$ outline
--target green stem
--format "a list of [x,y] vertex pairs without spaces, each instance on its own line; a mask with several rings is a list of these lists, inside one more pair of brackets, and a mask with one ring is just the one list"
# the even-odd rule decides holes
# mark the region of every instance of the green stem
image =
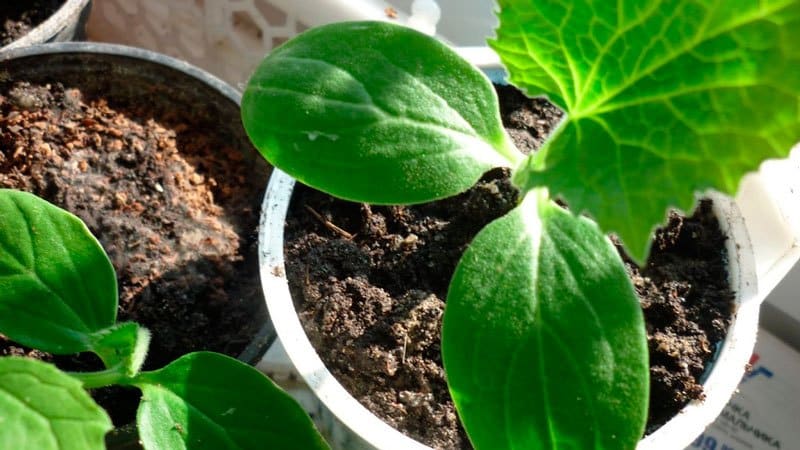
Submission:
[[536,168],[541,166],[541,155],[534,153],[527,156],[512,172],[511,181],[513,185],[519,189],[523,198],[526,193],[539,185],[536,180],[537,172]]
[[545,185],[540,178],[542,172],[545,168],[545,162],[551,143],[556,140],[566,127],[568,119],[564,117],[549,134],[540,148],[526,156],[512,171],[511,183],[520,190],[523,195],[533,189],[541,187]]
[[104,387],[112,385],[132,385],[133,379],[127,375],[123,369],[113,367],[102,371],[92,372],[67,372],[69,375],[78,380],[83,384],[84,388],[90,389]]

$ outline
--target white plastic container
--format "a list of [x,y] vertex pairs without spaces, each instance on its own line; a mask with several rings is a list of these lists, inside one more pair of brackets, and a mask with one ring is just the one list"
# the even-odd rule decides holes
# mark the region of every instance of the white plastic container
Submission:
[[758,342],[751,362],[752,368],[743,380],[737,392],[714,423],[698,436],[686,450],[703,450],[707,449],[724,450],[757,450],[794,449],[800,441],[800,427],[797,426],[800,415],[800,379],[797,375],[800,371],[800,352],[794,350],[762,328],[759,332]]
[[[399,432],[374,415],[352,397],[327,369],[303,331],[288,289],[283,260],[283,229],[294,180],[283,172],[276,169],[271,177],[263,205],[259,238],[262,286],[267,294],[267,306],[280,340],[293,366],[321,403],[310,408],[324,434],[330,438],[333,448],[350,450],[359,449],[429,449]],[[713,195],[714,207],[723,229],[731,238],[726,242],[730,258],[730,272],[732,287],[736,293],[737,313],[712,369],[704,385],[706,400],[702,402],[692,402],[659,430],[641,441],[638,450],[665,450],[685,447],[717,417],[734,392],[742,376],[755,344],[759,307],[762,298],[758,294],[754,258],[744,220],[734,202],[728,198],[720,195]]]
[[85,25],[91,8],[91,0],[67,0],[58,10],[47,19],[23,36],[2,48],[3,50],[24,47],[36,44],[51,42],[63,42],[81,38],[83,37]]

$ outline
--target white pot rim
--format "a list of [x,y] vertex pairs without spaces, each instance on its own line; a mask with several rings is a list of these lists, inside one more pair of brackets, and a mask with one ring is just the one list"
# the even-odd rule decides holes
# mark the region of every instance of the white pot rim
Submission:
[[328,370],[305,334],[293,303],[285,274],[283,240],[285,219],[295,180],[278,169],[273,169],[264,199],[259,230],[259,260],[261,280],[269,313],[279,339],[296,370],[319,400],[348,428],[369,444],[383,450],[430,450],[430,448],[403,434],[376,416],[354,398]]
[[[296,312],[286,281],[283,254],[283,228],[295,180],[276,168],[271,175],[263,204],[259,234],[260,273],[268,309],[279,339],[296,370],[319,399],[343,425],[378,450],[431,450],[427,447],[385,423],[352,397],[328,370],[306,336]],[[691,402],[662,427],[639,442],[636,450],[669,450],[686,448],[718,416],[736,390],[752,354],[757,337],[759,307],[764,296],[758,292],[756,268],[751,242],[744,219],[735,202],[728,197],[714,192],[710,192],[703,196],[712,198],[714,211],[718,218],[722,229],[729,237],[726,242],[730,265],[729,270],[731,285],[735,293],[735,313],[727,335],[720,348],[713,366],[704,383],[705,400]],[[471,47],[456,50],[465,58],[482,68],[495,82],[504,72],[495,53],[486,47]]]
[[23,36],[4,47],[3,50],[15,48],[19,48],[35,44],[44,43],[48,41],[71,23],[77,23],[85,7],[89,4],[90,0],[67,0],[57,11],[29,32]]

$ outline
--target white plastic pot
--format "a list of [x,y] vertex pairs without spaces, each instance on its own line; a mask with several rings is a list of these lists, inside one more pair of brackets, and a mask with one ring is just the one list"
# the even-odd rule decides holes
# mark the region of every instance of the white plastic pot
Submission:
[[64,42],[82,38],[85,31],[85,25],[91,9],[91,0],[67,0],[56,12],[25,35],[2,48],[3,50],[50,42]]
[[[270,315],[282,344],[295,369],[313,392],[321,404],[311,405],[319,426],[330,439],[333,447],[340,449],[429,449],[391,427],[369,411],[350,395],[328,370],[307,338],[296,313],[285,276],[283,253],[283,229],[294,180],[283,172],[275,170],[271,177],[262,209],[260,239],[261,278]],[[729,237],[727,247],[730,257],[729,269],[732,287],[736,294],[736,315],[711,371],[704,384],[706,400],[702,402],[692,402],[670,421],[639,444],[638,450],[679,449],[689,445],[719,414],[737,387],[751,355],[755,343],[760,299],[756,287],[755,261],[744,221],[735,203],[724,195],[710,194],[714,201],[714,208],[723,230]]]

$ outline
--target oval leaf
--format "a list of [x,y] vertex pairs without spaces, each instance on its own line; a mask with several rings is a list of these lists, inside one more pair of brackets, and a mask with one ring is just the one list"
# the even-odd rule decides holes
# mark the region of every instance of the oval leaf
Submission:
[[114,270],[101,246],[77,217],[31,194],[2,189],[0,193],[0,331],[14,341],[52,353],[65,354],[91,350],[89,335],[114,324],[117,310],[117,288]]
[[476,448],[573,449],[633,449],[642,435],[647,415],[648,393],[648,357],[643,315],[619,255],[593,222],[573,215],[544,200],[539,206],[531,194],[522,205],[479,232],[459,263],[450,286],[444,315],[442,351],[449,387],[464,426]]
[[437,199],[458,193],[472,186],[484,172],[494,167],[515,165],[522,157],[510,142],[500,122],[496,95],[487,78],[444,45],[430,37],[408,28],[383,22],[356,22],[333,24],[309,30],[275,50],[263,61],[249,81],[242,100],[242,118],[251,141],[271,163],[304,183],[345,199],[378,203],[413,203]]
[[554,195],[562,195],[573,211],[588,211],[606,231],[616,232],[636,258],[643,262],[653,228],[664,220],[668,207],[691,210],[695,192],[714,189],[733,195],[743,174],[757,169],[765,159],[785,156],[800,138],[800,69],[800,1],[784,0],[721,2],[714,0],[659,1],[623,0],[585,0],[574,2],[531,2],[527,0],[501,0],[499,36],[491,44],[510,71],[510,81],[533,96],[546,95],[567,112],[567,122],[536,164],[541,173],[532,174],[524,184],[547,186]]
[[105,448],[104,435],[113,428],[109,417],[91,398],[78,381],[49,364],[28,358],[6,357],[0,359],[0,449],[71,450],[100,450]]
[[256,369],[230,357],[210,352],[198,352],[186,355],[158,371],[141,373],[136,383],[143,393],[137,419],[141,439],[146,449],[154,450],[169,449],[175,450],[186,449],[242,450],[253,449],[328,449],[316,431],[309,417],[292,398]]

